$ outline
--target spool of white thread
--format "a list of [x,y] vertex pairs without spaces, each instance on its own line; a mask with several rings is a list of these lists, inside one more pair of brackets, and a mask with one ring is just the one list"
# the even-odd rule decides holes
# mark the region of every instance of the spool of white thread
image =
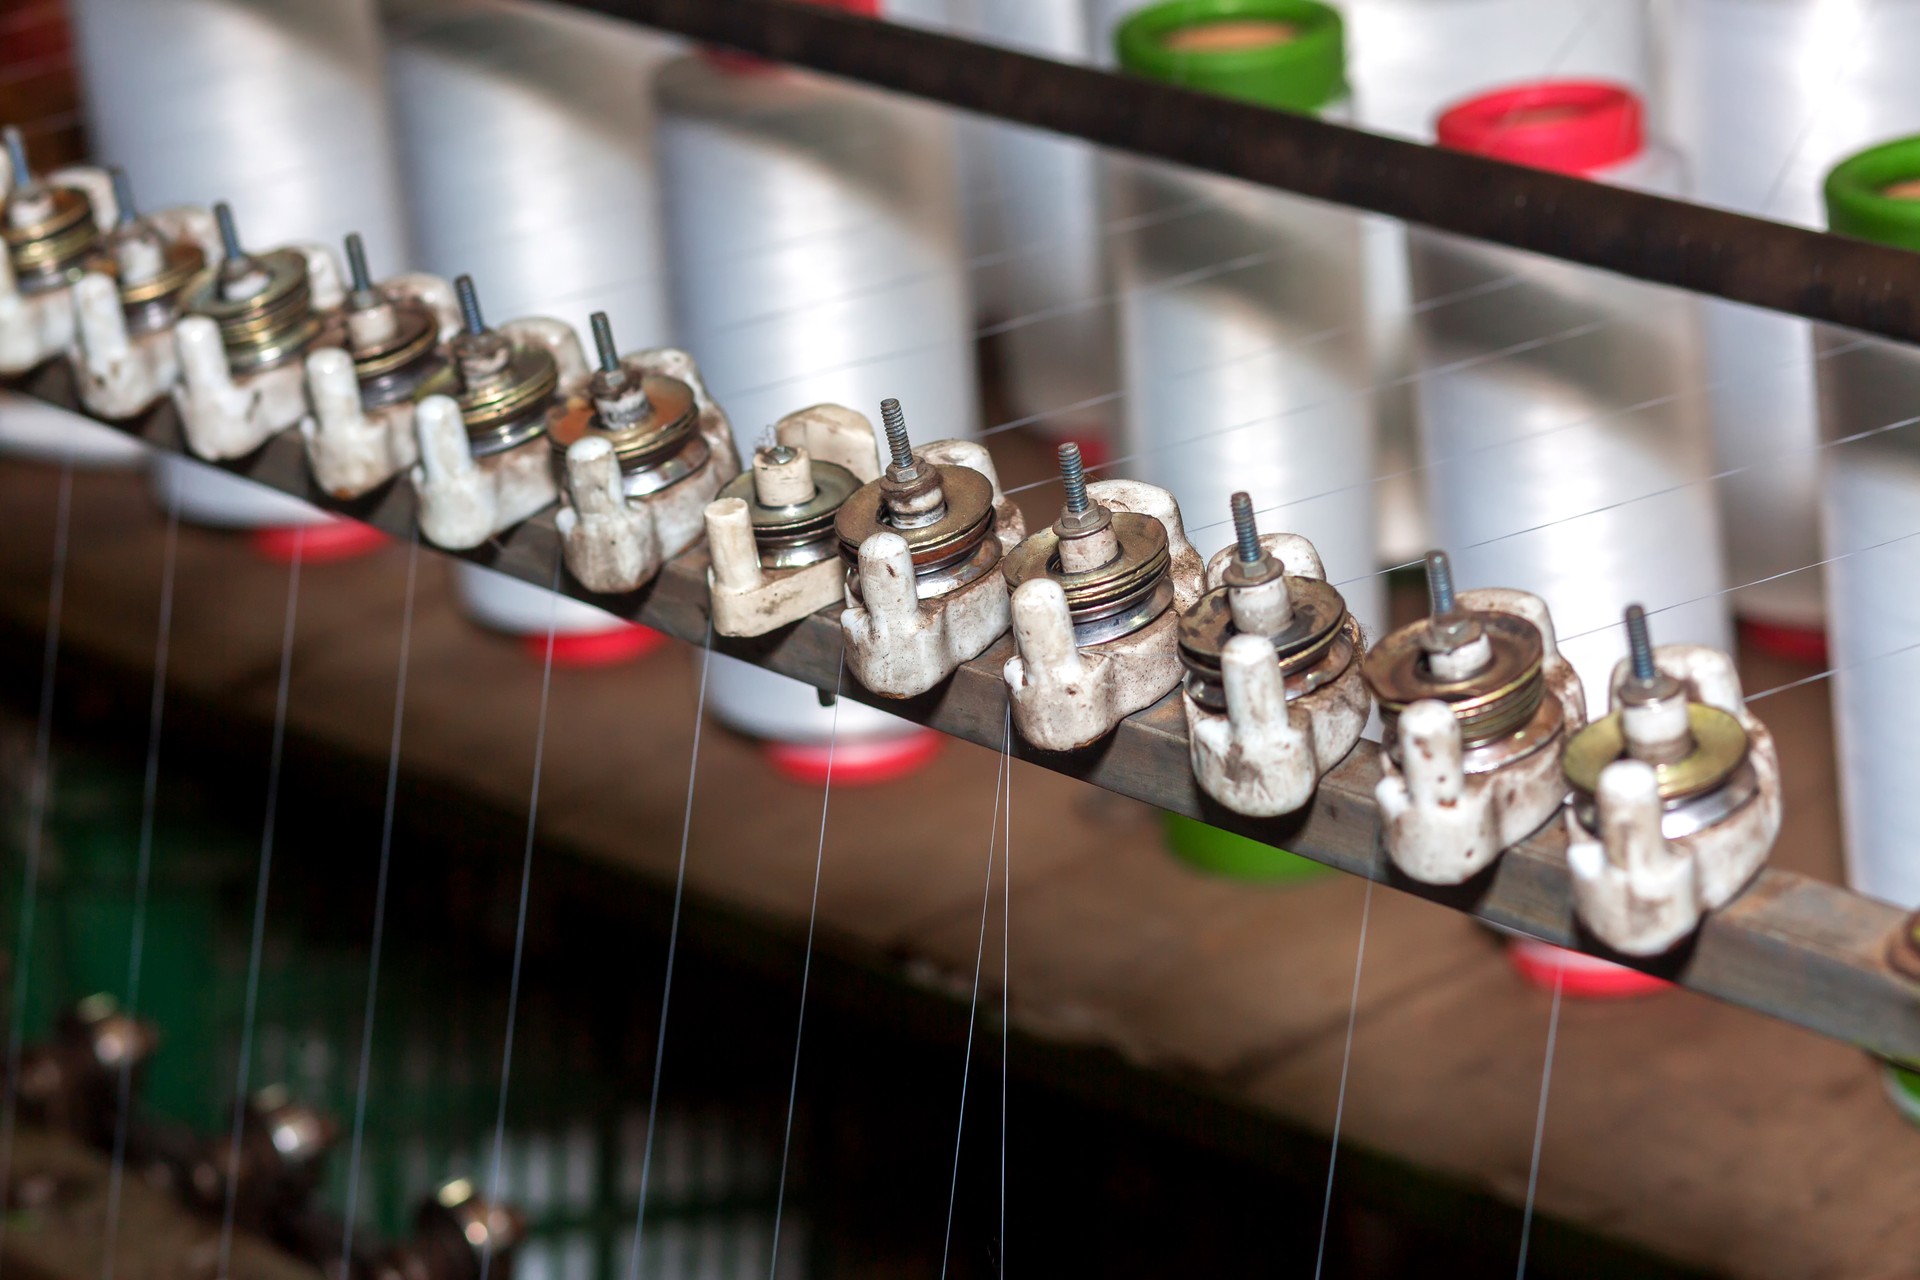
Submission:
[[[605,312],[627,348],[667,345],[672,333],[660,252],[650,76],[675,50],[673,43],[632,24],[552,7],[483,0],[417,0],[401,7],[391,28],[389,70],[401,154],[406,164],[411,225],[422,268],[446,277],[471,273],[484,293],[489,313],[500,317],[549,316],[576,322],[595,311]],[[458,560],[453,567],[457,598],[470,617],[493,630],[525,636],[542,655],[550,616],[557,636],[556,660],[608,661],[645,651],[637,636],[602,610],[564,597],[555,607],[545,590]]]
[[[376,260],[400,265],[408,259],[389,131],[379,28],[372,0],[72,0],[71,14],[85,84],[89,132],[99,161],[124,168],[143,208],[226,201],[234,207],[249,245],[275,246],[298,241],[336,242],[348,231],[358,231]],[[333,518],[298,500],[245,492],[242,482],[211,468],[167,462],[155,474],[156,489],[192,520],[227,527],[328,525]]]
[[124,468],[144,465],[149,451],[145,445],[121,431],[25,395],[0,390],[0,453],[46,462],[69,461],[81,468]]
[[[1515,276],[1518,283],[1422,310],[1414,319],[1418,403],[1436,541],[1450,551],[1460,583],[1517,587],[1543,597],[1552,612],[1562,651],[1582,677],[1592,714],[1606,714],[1610,673],[1622,650],[1618,619],[1627,603],[1645,604],[1663,641],[1730,647],[1707,408],[1700,395],[1699,313],[1692,297],[1603,273],[1416,229],[1408,237],[1415,296],[1437,299]],[[1588,81],[1551,81],[1472,99],[1449,113],[1441,125],[1442,144],[1671,195],[1684,190],[1683,167],[1672,149],[1645,141],[1638,100],[1626,88]]]
[[[1355,124],[1368,130],[1431,142],[1435,117],[1443,108],[1482,89],[1546,77],[1593,78],[1618,83],[1645,94],[1651,78],[1652,54],[1647,0],[1412,0],[1333,0],[1346,18],[1348,67]],[[1390,564],[1414,560],[1434,540],[1417,469],[1409,325],[1411,315],[1405,225],[1389,218],[1366,219],[1368,305],[1375,382],[1386,384],[1375,400],[1379,418],[1378,485],[1381,555]]]
[[[1920,600],[1909,587],[1920,568],[1920,427],[1911,423],[1920,401],[1920,356],[1909,346],[1832,328],[1815,327],[1823,451],[1820,472],[1833,697],[1849,883],[1860,891],[1910,909],[1920,908],[1920,736]],[[1920,136],[1908,136],[1843,160],[1826,184],[1830,227],[1837,232],[1912,250],[1920,245]]]
[[[787,69],[697,55],[678,59],[657,77],[660,179],[676,318],[681,341],[699,363],[716,400],[727,408],[745,456],[781,416],[810,404],[836,401],[874,417],[882,398],[900,398],[916,441],[977,434],[971,313],[957,204],[953,123],[931,108]],[[812,688],[716,654],[707,703],[727,724],[758,736],[802,744],[909,735],[915,727],[850,700],[826,709]]]
[[[976,316],[987,328],[987,343],[998,358],[1011,417],[1032,419],[1034,427],[1047,436],[1076,439],[1089,451],[1108,434],[1118,376],[1112,308],[1105,299],[1100,158],[1093,146],[1052,132],[972,118],[963,126],[963,191]],[[1088,0],[955,0],[957,33],[973,39],[1065,62],[1087,62],[1095,36]]]
[[592,312],[604,310],[625,346],[666,346],[673,335],[660,247],[653,149],[652,73],[674,53],[675,44],[638,26],[560,8],[487,0],[430,0],[413,6],[392,25],[389,65],[396,124],[408,177],[408,207],[420,268],[447,277],[471,273],[485,296],[489,314],[507,318],[542,314],[579,323]]
[[298,240],[336,243],[347,231],[359,231],[374,259],[399,265],[408,261],[382,74],[382,45],[373,0],[74,0],[70,5],[85,83],[90,135],[99,161],[124,168],[143,207],[230,202],[251,245],[278,245]]
[[[1263,528],[1302,533],[1314,543],[1353,613],[1376,635],[1384,622],[1384,582],[1376,573],[1374,457],[1375,427],[1360,218],[1336,207],[1173,166],[1108,157],[1112,217],[1132,223],[1107,239],[1119,309],[1125,402],[1116,467],[1173,492],[1201,549],[1227,542],[1230,493],[1249,492]],[[1208,1],[1154,7],[1182,21],[1205,23],[1223,6]],[[1202,56],[1180,65],[1182,81],[1205,88],[1209,74]],[[1344,115],[1345,103],[1322,102],[1322,114]],[[1314,21],[1338,23],[1337,15],[1325,11]]]
[[[1920,127],[1920,81],[1912,73],[1912,52],[1920,46],[1920,3],[1915,0],[1669,0],[1663,11],[1663,79],[1667,94],[1667,129],[1689,158],[1695,199],[1768,218],[1821,227],[1820,186],[1823,174],[1841,155]],[[1734,605],[1744,619],[1768,625],[1754,637],[1816,633],[1823,622],[1817,511],[1819,436],[1807,324],[1769,312],[1711,301],[1705,321],[1719,466],[1731,472],[1720,484]]]
[[1600,79],[1646,94],[1651,84],[1652,54],[1648,0],[1471,0],[1332,0],[1346,18],[1348,66],[1356,124],[1368,130],[1425,141],[1433,140],[1435,119],[1442,109],[1488,88],[1541,79]]

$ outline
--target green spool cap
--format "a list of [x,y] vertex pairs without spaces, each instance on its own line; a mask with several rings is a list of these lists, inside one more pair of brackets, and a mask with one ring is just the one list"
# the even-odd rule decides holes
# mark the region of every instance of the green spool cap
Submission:
[[1269,883],[1290,883],[1317,879],[1333,874],[1332,869],[1315,861],[1173,813],[1164,813],[1164,829],[1168,847],[1180,859],[1198,870],[1226,878]]
[[1886,1067],[1886,1083],[1889,1096],[1899,1110],[1916,1124],[1920,1124],[1920,1071],[1891,1064]]
[[[1823,186],[1829,227],[1835,233],[1920,252],[1920,135],[1884,143],[1847,157],[1831,170]],[[1888,191],[1912,183],[1911,193],[1903,198]]]
[[1288,111],[1313,114],[1346,97],[1343,21],[1337,11],[1315,0],[1168,0],[1135,12],[1118,26],[1115,37],[1120,66],[1131,74]]

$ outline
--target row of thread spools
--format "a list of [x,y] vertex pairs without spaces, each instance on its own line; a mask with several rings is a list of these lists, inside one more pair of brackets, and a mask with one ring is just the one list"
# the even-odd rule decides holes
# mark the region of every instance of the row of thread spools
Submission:
[[[1021,416],[1080,437],[1108,417],[1125,422],[1114,461],[1215,514],[1233,484],[1319,543],[1362,617],[1379,620],[1377,569],[1424,542],[1418,508],[1472,580],[1524,583],[1553,602],[1577,663],[1611,647],[1603,632],[1619,599],[1647,599],[1672,635],[1724,643],[1724,588],[1777,638],[1819,622],[1812,373],[1804,325],[1732,307],[1709,306],[1704,325],[1710,395],[1682,395],[1696,316],[1682,299],[1425,237],[1408,260],[1397,230],[1234,184],[1132,169],[1103,200],[1101,161],[1078,144],[992,125],[958,138],[931,112],[750,63],[673,54],[672,47],[594,20],[477,5],[410,5],[389,21],[391,75],[419,260],[440,271],[475,270],[506,314],[605,307],[627,331],[677,336],[746,431],[811,398],[865,404],[905,386],[936,435],[976,431],[971,340],[984,320]],[[1232,15],[1257,56],[1175,40],[1132,49],[1129,69],[1422,136],[1440,107],[1479,87],[1548,75],[1600,77],[1652,98],[1654,130],[1679,139],[1691,176],[1638,128],[1630,99],[1614,93],[1485,102],[1445,140],[1606,177],[1685,188],[1708,200],[1816,223],[1818,173],[1845,150],[1920,123],[1896,58],[1917,6],[1683,0],[1663,10],[1521,0],[1352,0],[1344,43],[1312,5],[1176,5],[1189,26]],[[379,31],[366,5],[195,4],[159,23],[147,6],[76,0],[96,141],[160,201],[226,191],[267,238],[308,238],[359,225],[381,254],[403,240],[381,117]],[[1877,583],[1903,536],[1869,529],[1899,474],[1883,466],[1829,468],[1831,485],[1877,489],[1837,504],[1829,542],[1836,613],[1851,839],[1863,888],[1913,901],[1899,786],[1887,661],[1861,666],[1906,644]],[[952,24],[1059,57],[1100,57],[1116,4],[901,4],[890,17]],[[716,708],[765,731],[773,695],[748,668],[718,674]],[[805,734],[812,695],[795,690],[782,732]],[[1820,362],[1824,372],[1869,358],[1857,347]],[[1703,482],[1717,468],[1725,538]],[[958,187],[948,158],[957,144],[970,180]],[[1584,127],[1544,129],[1546,116],[1585,118]],[[1517,107],[1545,108],[1521,130]]]
[[[189,449],[206,460],[246,458],[282,432],[299,432],[317,491],[345,503],[402,480],[414,490],[420,533],[442,548],[473,551],[555,504],[567,571],[594,593],[632,593],[704,539],[712,630],[723,637],[764,637],[838,605],[844,670],[868,690],[893,699],[927,694],[1011,630],[1015,649],[1003,666],[1013,729],[1045,751],[1079,751],[1181,688],[1195,779],[1220,806],[1259,819],[1296,814],[1353,748],[1377,705],[1389,745],[1378,793],[1385,849],[1404,873],[1428,884],[1461,885],[1566,809],[1575,909],[1595,937],[1625,953],[1651,956],[1673,948],[1757,874],[1779,830],[1782,789],[1771,736],[1746,710],[1730,656],[1707,645],[1652,646],[1643,611],[1628,610],[1631,656],[1611,672],[1604,715],[1590,723],[1581,675],[1560,655],[1547,602],[1505,586],[1456,593],[1444,554],[1427,556],[1431,616],[1385,635],[1373,648],[1311,540],[1292,532],[1261,535],[1249,493],[1230,496],[1233,542],[1203,563],[1170,489],[1131,479],[1088,480],[1077,443],[1058,446],[1065,501],[1058,519],[1031,536],[979,441],[950,438],[914,445],[898,399],[880,402],[885,448],[864,414],[827,402],[782,414],[744,473],[730,420],[687,353],[663,346],[622,353],[606,311],[593,312],[594,367],[566,322],[537,316],[488,325],[471,277],[372,276],[358,235],[348,235],[346,278],[323,245],[247,250],[227,205],[138,214],[98,169],[33,176],[10,128],[6,221],[15,289],[0,313],[0,351],[17,374],[65,359],[86,408],[107,419],[134,419],[170,398]],[[1165,7],[1128,21],[1128,36],[1171,16]]]

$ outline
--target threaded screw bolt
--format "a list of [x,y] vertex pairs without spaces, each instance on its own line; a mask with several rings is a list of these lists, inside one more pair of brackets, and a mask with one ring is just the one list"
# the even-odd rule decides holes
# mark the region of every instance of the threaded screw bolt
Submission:
[[1653,650],[1645,610],[1640,604],[1631,604],[1625,612],[1625,623],[1628,635],[1632,672],[1635,680],[1642,682],[1652,682],[1658,674],[1654,659]]
[[1425,570],[1430,602],[1430,613],[1434,618],[1452,614],[1457,606],[1449,559],[1444,551],[1436,550],[1428,553],[1425,559]]
[[357,233],[349,233],[345,239],[345,247],[353,291],[357,293],[371,293],[373,285],[366,257],[365,248],[361,236]]
[[0,139],[3,139],[11,170],[11,185],[16,189],[25,185],[31,180],[31,174],[24,140],[18,128],[10,125],[0,131]]
[[1230,495],[1230,506],[1236,542],[1236,557],[1242,564],[1254,564],[1259,562],[1263,555],[1250,495],[1243,491]]
[[138,214],[129,178],[124,169],[116,166],[109,170],[114,198],[119,217],[119,226],[129,225],[137,219]]
[[605,311],[593,313],[590,318],[590,324],[601,371],[608,373],[616,372],[621,368],[617,348],[614,342],[609,319]]
[[915,464],[901,405],[896,398],[887,398],[880,403],[883,425],[891,456],[893,468],[909,471]]
[[224,255],[230,261],[237,261],[245,256],[240,244],[237,228],[231,208],[225,201],[214,204],[213,212],[222,242]]
[[487,331],[480,308],[474,284],[470,275],[463,274],[453,281],[467,335],[479,336]]
[[1078,445],[1071,441],[1058,446],[1058,457],[1065,494],[1065,510],[1070,515],[1083,515],[1089,510],[1089,501],[1082,457]]

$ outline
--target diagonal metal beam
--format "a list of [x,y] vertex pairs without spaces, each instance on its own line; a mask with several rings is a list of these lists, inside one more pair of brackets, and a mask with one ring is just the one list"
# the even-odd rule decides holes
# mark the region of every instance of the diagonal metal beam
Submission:
[[[1015,741],[1020,758],[1118,793],[1278,846],[1507,928],[1589,952],[1601,950],[1573,919],[1564,829],[1556,821],[1508,852],[1490,873],[1458,889],[1423,885],[1401,877],[1382,851],[1374,786],[1380,775],[1378,748],[1364,741],[1322,781],[1317,798],[1304,813],[1285,820],[1255,820],[1220,809],[1199,791],[1191,775],[1185,719],[1176,693],[1124,721],[1110,738],[1082,751],[1052,754]],[[1920,1063],[1920,980],[1903,977],[1888,960],[1905,918],[1893,907],[1804,876],[1767,870],[1737,900],[1710,916],[1694,940],[1675,953],[1649,961],[1612,957],[1697,991],[1902,1061]],[[930,694],[903,701],[884,700],[847,681],[844,694],[996,751],[1001,746],[1007,695],[1000,668],[1013,649],[1006,637]],[[567,593],[696,645],[708,635],[707,555],[703,546],[674,560],[645,588],[625,596],[596,596],[567,578]],[[334,502],[312,483],[298,434],[288,432],[226,469],[407,538],[415,527],[414,493],[404,479],[354,504]],[[771,636],[740,641],[714,636],[714,648],[826,690],[836,687],[842,635],[831,607]],[[560,548],[550,510],[465,557],[545,588]],[[178,420],[169,404],[124,427],[157,447],[182,452]],[[56,363],[26,382],[21,389],[80,413],[68,371]]]
[[782,0],[560,0],[575,7],[947,105],[1354,208],[1629,276],[1911,342],[1920,340],[1920,255],[1700,205],[1464,154],[1088,67],[1067,64],[940,34]]

